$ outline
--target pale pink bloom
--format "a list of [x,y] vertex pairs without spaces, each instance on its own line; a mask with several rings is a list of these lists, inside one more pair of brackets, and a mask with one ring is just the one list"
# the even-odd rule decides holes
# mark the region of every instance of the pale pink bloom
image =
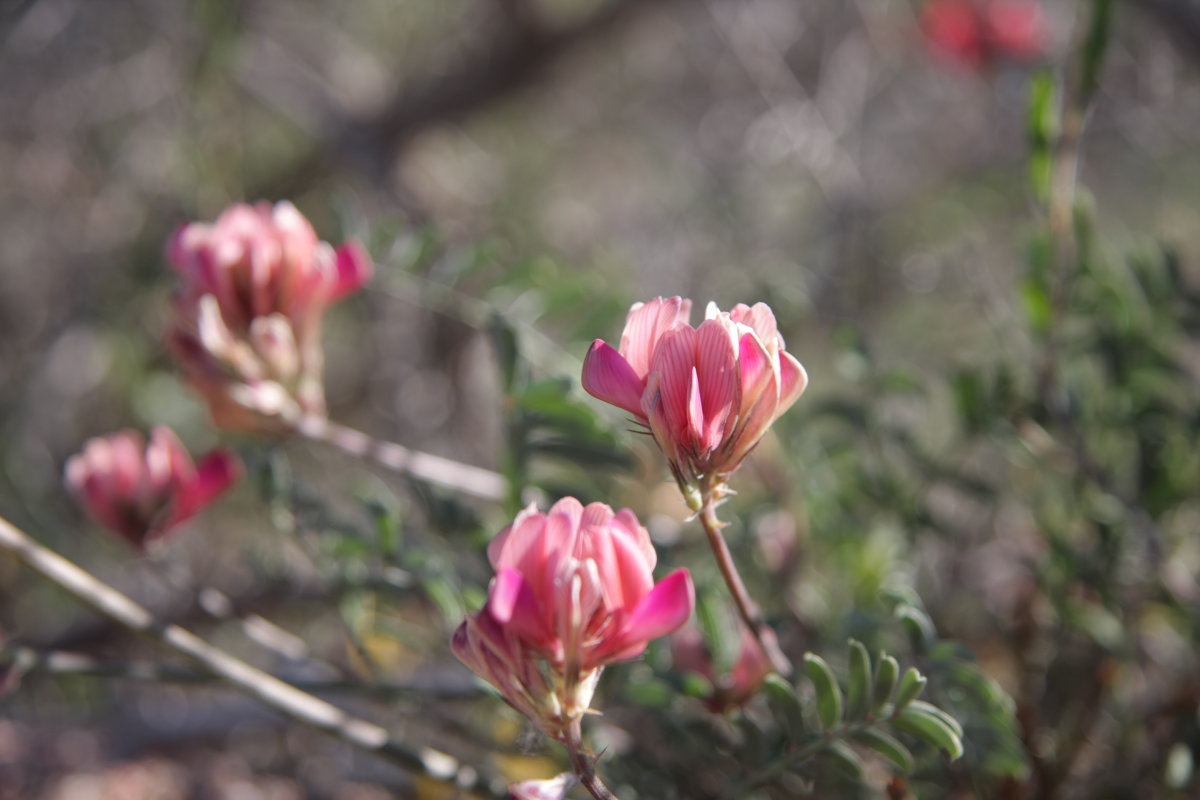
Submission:
[[65,471],[66,484],[96,521],[116,532],[140,548],[198,512],[238,480],[242,472],[241,462],[232,452],[222,449],[214,450],[196,464],[174,433],[168,427],[160,426],[153,430],[149,444],[136,431],[124,431],[87,441],[83,450],[68,461]]
[[[750,632],[742,626],[739,653],[729,674],[717,677],[711,653],[698,628],[688,627],[676,633],[671,640],[672,660],[677,671],[695,673],[706,679],[712,687],[704,702],[714,713],[723,713],[745,705],[757,692],[763,682],[774,670],[766,654]],[[774,633],[766,628],[763,635],[774,638]]]
[[579,780],[574,774],[568,772],[559,775],[552,779],[534,780],[511,784],[508,789],[512,800],[565,800],[569,791],[578,784]]
[[205,398],[216,423],[228,428],[255,428],[272,419],[300,413],[324,414],[320,324],[326,307],[365,284],[373,271],[370,258],[359,244],[350,241],[336,249],[318,239],[312,225],[286,200],[273,206],[267,203],[233,205],[213,223],[190,223],[179,227],[168,245],[168,259],[183,281],[175,297],[175,322],[167,341],[189,381]]
[[585,358],[582,380],[585,390],[594,396],[626,410],[650,429],[667,458],[678,482],[689,498],[702,477],[720,483],[733,472],[766,432],[770,425],[797,400],[807,384],[807,375],[798,361],[786,351],[772,311],[763,302],[750,307],[740,304],[726,313],[709,304],[706,320],[694,329],[687,321],[691,302],[677,297],[635,304],[629,313],[619,350],[597,339]]
[[[630,510],[616,512],[600,502],[584,506],[573,498],[562,498],[546,514],[528,507],[488,547],[489,560],[497,572],[484,608],[467,618],[454,637],[453,650],[475,672],[498,688],[510,703],[526,713],[555,738],[563,739],[568,721],[587,711],[601,667],[638,656],[651,639],[670,633],[686,621],[694,606],[694,591],[688,571],[680,568],[655,585],[652,573],[657,558],[648,534]],[[554,698],[540,697],[530,714],[527,697],[546,691],[535,663],[543,661],[552,681]]]

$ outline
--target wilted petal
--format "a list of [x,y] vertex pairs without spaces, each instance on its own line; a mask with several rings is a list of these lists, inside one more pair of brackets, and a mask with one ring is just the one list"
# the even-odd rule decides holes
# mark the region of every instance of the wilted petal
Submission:
[[582,374],[582,387],[592,396],[630,412],[640,418],[644,418],[641,400],[646,381],[637,374],[622,355],[602,340],[596,339],[585,357]]

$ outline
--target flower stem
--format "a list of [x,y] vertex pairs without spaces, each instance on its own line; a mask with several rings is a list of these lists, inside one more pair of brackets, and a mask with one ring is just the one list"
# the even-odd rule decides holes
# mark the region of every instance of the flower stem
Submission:
[[370,459],[388,469],[483,499],[497,501],[505,499],[508,495],[507,479],[496,472],[407,448],[398,444],[373,438],[367,434],[339,424],[317,415],[304,415],[292,421],[292,430],[308,439],[326,443],[352,455]]
[[582,741],[582,717],[576,716],[569,724],[566,744],[569,752],[572,769],[583,786],[595,800],[620,800],[603,783],[595,771],[595,757],[588,753],[584,752]]
[[717,517],[716,508],[720,495],[720,486],[705,478],[701,483],[702,505],[699,516],[721,573],[737,607],[740,616],[776,672],[785,677],[792,674],[793,666],[779,646],[775,636],[748,592],[721,532],[724,525]]

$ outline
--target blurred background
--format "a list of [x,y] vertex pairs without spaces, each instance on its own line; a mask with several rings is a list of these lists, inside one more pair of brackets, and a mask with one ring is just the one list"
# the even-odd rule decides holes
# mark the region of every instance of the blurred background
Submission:
[[[770,302],[791,351],[808,367],[812,387],[743,473],[731,536],[791,654],[823,648],[839,657],[847,634],[886,645],[895,597],[917,598],[963,660],[1026,711],[1107,664],[1137,663],[1138,691],[1161,674],[1194,675],[1197,550],[1196,463],[1176,453],[1170,498],[1148,507],[1164,538],[1157,562],[1125,549],[1116,560],[1175,598],[1144,640],[1122,637],[1124,595],[1084,573],[1042,581],[1047,562],[1084,563],[1078,552],[1046,544],[1038,458],[964,441],[972,412],[1026,436],[1025,416],[970,400],[972,368],[1031,365],[1045,344],[1027,320],[1029,260],[1046,215],[1030,181],[1029,89],[1035,73],[1074,76],[1093,3],[1044,0],[1014,33],[946,34],[931,5],[906,0],[363,0],[357,1],[9,0],[0,14],[0,514],[128,592],[254,661],[295,676],[350,677],[377,688],[338,699],[495,773],[551,776],[559,752],[523,733],[520,720],[494,701],[476,702],[473,683],[444,647],[463,610],[477,607],[488,573],[479,552],[520,501],[570,493],[636,509],[663,548],[662,562],[713,571],[653,447],[578,388],[579,365],[592,338],[616,342],[630,302],[662,294],[720,304]],[[331,417],[378,437],[501,471],[531,491],[502,509],[460,500],[303,442],[232,439],[251,467],[243,487],[145,560],[83,519],[60,484],[63,464],[92,435],[169,423],[197,453],[220,439],[161,346],[173,281],[162,248],[179,223],[212,219],[234,201],[292,199],[326,241],[363,240],[377,262],[375,282],[331,311],[324,331]],[[350,798],[454,796],[312,732],[293,729],[246,699],[217,687],[31,670],[0,702],[0,798]],[[1172,280],[1195,283],[1200,242],[1200,6],[1192,0],[1115,1],[1104,66],[1078,153],[1098,259],[1169,251]],[[1166,699],[1166,738],[1130,740],[1124,712],[1081,721],[1118,680],[1098,679],[1094,703],[1042,705],[1042,721],[996,722],[957,773],[929,765],[919,797],[1193,797],[1199,737],[1190,684]],[[164,655],[98,620],[55,590],[0,559],[0,641],[45,652],[87,652],[113,669]],[[602,732],[632,797],[708,797],[687,783],[688,753],[637,755],[644,705],[685,703],[643,690],[672,683],[664,649],[606,691],[615,708]],[[1196,340],[1180,333],[1174,405],[1184,423],[1158,431],[1185,452],[1195,441]],[[868,433],[902,428],[926,460],[895,459]],[[1080,649],[1061,655],[1036,643],[1095,623]],[[1109,616],[1082,624],[1057,599],[1090,604]],[[1084,344],[1106,312],[1098,305],[1079,311]],[[937,483],[968,472],[985,485],[969,490]],[[1117,517],[1143,515],[1117,490]],[[880,796],[884,780],[838,794]],[[1139,318],[1158,325],[1161,309],[1146,300]],[[1063,486],[1079,484],[1079,464],[1062,468]],[[800,796],[796,786],[764,790],[763,797]],[[1064,741],[1088,741],[1064,763]],[[1126,784],[1109,771],[1128,756]],[[1032,600],[1024,585],[1053,586]]]

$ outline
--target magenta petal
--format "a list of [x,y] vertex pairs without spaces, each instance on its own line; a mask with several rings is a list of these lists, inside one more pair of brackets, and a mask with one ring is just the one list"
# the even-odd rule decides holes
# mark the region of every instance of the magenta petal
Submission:
[[603,642],[591,655],[590,661],[595,665],[633,657],[642,651],[649,640],[668,634],[682,626],[691,615],[694,607],[694,588],[687,569],[679,569],[662,580],[637,605],[621,627],[620,632]]
[[507,624],[512,620],[521,590],[525,583],[523,576],[515,570],[510,568],[502,568],[497,573],[490,588],[487,605],[488,612],[498,623]]
[[673,572],[657,584],[636,606],[626,624],[629,637],[646,641],[671,633],[685,623],[691,615],[694,607],[694,587],[687,568],[682,568]]
[[328,299],[331,303],[360,288],[369,281],[373,273],[373,262],[363,245],[355,241],[348,241],[337,248],[336,253],[337,279]]
[[233,485],[242,477],[244,471],[241,461],[235,453],[226,449],[216,449],[204,457],[197,466],[193,494],[197,508],[206,505]]
[[596,339],[585,357],[582,374],[582,387],[592,396],[628,411],[640,419],[645,419],[641,402],[645,384],[622,355],[602,340]]

